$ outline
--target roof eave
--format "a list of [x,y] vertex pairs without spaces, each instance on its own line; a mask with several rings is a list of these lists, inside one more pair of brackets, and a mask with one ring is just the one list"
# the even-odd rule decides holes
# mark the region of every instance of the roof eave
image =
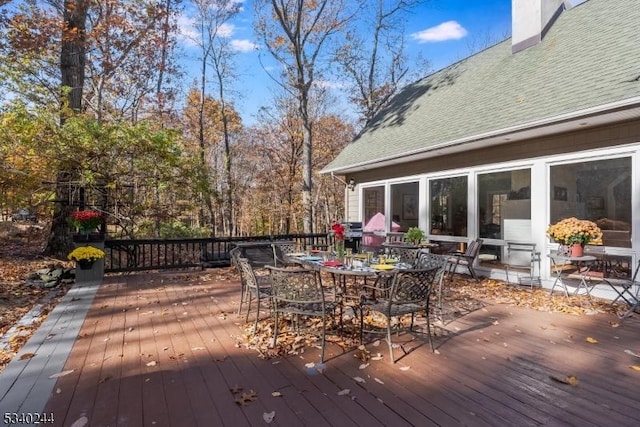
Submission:
[[384,158],[384,160],[375,160],[332,168],[325,168],[320,171],[321,175],[331,173],[340,175],[378,168],[396,165],[412,161],[436,157],[455,153],[460,151],[505,144],[520,140],[544,136],[556,133],[609,124],[635,118],[640,118],[640,96],[639,96],[555,116],[462,138]]

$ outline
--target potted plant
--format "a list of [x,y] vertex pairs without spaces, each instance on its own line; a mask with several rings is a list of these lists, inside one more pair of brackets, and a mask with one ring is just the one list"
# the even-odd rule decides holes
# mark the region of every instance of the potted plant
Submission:
[[567,246],[571,247],[571,256],[582,256],[584,245],[589,244],[602,245],[602,231],[594,222],[587,220],[581,220],[574,217],[569,217],[549,226],[547,230],[547,235],[554,241]]
[[426,234],[418,227],[410,227],[405,234],[405,240],[410,242],[416,245],[419,245],[422,239],[426,237]]
[[79,265],[81,269],[90,269],[95,261],[104,258],[105,252],[102,250],[93,246],[81,246],[76,248],[68,254],[67,259],[74,261]]
[[102,223],[102,215],[98,212],[90,210],[80,210],[72,213],[68,220],[70,226],[78,231],[78,233],[88,236],[92,232],[96,230]]

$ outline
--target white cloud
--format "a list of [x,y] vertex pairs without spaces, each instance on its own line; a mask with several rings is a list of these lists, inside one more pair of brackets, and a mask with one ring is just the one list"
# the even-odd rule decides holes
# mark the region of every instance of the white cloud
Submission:
[[186,16],[182,15],[178,18],[177,22],[179,38],[182,42],[189,46],[194,46],[198,43],[196,41],[200,39],[200,35],[195,26],[195,20]]
[[332,89],[341,89],[345,87],[345,85],[343,82],[331,81],[319,79],[314,81],[314,84],[319,85],[317,86]]
[[411,34],[411,37],[421,43],[438,42],[450,40],[457,40],[466,36],[469,32],[456,21],[447,21],[433,27]]
[[[181,41],[188,46],[193,46],[197,45],[201,38],[199,29],[196,22],[195,18],[184,15],[178,17],[177,23],[179,36],[178,36]],[[228,38],[232,37],[236,30],[235,25],[228,23],[222,23],[218,29],[218,36]]]
[[242,40],[237,39],[231,41],[231,46],[235,51],[244,52],[250,52],[258,49],[258,45],[254,43],[249,40],[244,39]]
[[234,34],[235,30],[235,26],[232,24],[224,23],[223,22],[218,29],[218,35],[222,37],[230,37]]

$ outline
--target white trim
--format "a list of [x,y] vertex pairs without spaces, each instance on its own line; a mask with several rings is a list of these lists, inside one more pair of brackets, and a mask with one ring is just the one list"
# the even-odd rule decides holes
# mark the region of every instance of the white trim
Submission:
[[[360,188],[385,187],[385,215],[389,216],[391,211],[390,190],[392,185],[418,181],[419,201],[419,224],[433,240],[449,242],[460,242],[475,238],[479,232],[477,225],[477,187],[476,182],[479,175],[525,169],[531,169],[531,197],[532,207],[531,218],[533,239],[542,253],[542,279],[545,286],[551,287],[550,260],[546,255],[555,245],[549,242],[546,232],[550,217],[549,189],[550,185],[550,171],[553,166],[631,157],[632,201],[631,248],[607,247],[607,251],[614,255],[631,257],[632,266],[636,265],[639,257],[638,250],[640,246],[640,141],[619,146],[586,150],[549,156],[544,156],[478,166],[465,169],[461,168],[362,183]],[[468,185],[467,236],[431,235],[429,219],[431,194],[430,193],[430,180],[453,178],[466,176]],[[478,266],[479,270],[491,277],[504,280],[504,272],[500,269]],[[358,204],[362,216],[362,202],[363,192],[361,191]],[[495,239],[487,240],[488,245],[496,244]],[[536,203],[539,208],[532,208]]]

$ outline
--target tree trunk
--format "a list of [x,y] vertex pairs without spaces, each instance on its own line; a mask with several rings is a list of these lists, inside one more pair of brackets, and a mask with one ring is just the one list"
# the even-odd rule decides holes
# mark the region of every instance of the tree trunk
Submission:
[[63,33],[60,57],[61,83],[62,89],[70,91],[66,95],[66,100],[72,112],[80,112],[82,109],[82,100],[85,76],[86,48],[86,33],[85,33],[87,13],[87,5],[85,0],[66,0],[64,4],[63,18],[65,27]]
[[313,171],[312,164],[312,126],[308,114],[308,109],[306,99],[304,96],[300,103],[301,113],[303,125],[303,168],[302,173],[303,177],[302,205],[303,203],[303,229],[304,233],[313,233],[313,206],[312,191],[313,187],[312,178]]
[[[62,101],[61,115],[60,119],[62,125],[69,114],[81,112],[85,73],[86,47],[86,37],[85,33],[88,3],[84,0],[65,0],[63,13],[64,25],[60,58]],[[46,255],[64,258],[72,245],[67,219],[73,209],[69,204],[69,198],[70,184],[76,181],[75,172],[62,170],[57,173],[56,184],[56,198],[58,202],[55,206],[49,239],[45,251]]]

